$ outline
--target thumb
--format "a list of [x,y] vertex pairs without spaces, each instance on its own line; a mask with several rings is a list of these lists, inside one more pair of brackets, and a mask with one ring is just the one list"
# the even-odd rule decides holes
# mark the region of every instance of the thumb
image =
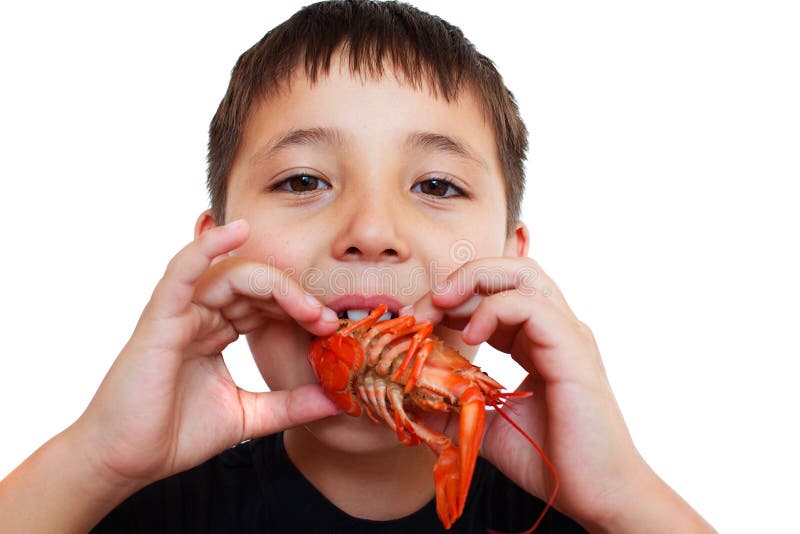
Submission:
[[337,414],[341,411],[332,401],[325,396],[321,387],[315,384],[308,384],[293,389],[265,392],[251,392],[239,389],[244,420],[242,441],[282,431],[286,429]]

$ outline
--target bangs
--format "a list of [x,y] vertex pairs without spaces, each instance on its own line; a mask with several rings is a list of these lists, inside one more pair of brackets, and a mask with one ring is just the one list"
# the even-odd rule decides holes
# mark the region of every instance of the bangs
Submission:
[[364,0],[335,0],[307,6],[268,33],[240,57],[233,69],[228,89],[211,123],[209,134],[208,181],[212,212],[218,225],[224,222],[227,180],[251,108],[256,101],[274,95],[284,87],[290,87],[293,77],[301,71],[313,85],[332,68],[347,67],[352,75],[364,79],[380,79],[390,69],[397,78],[416,90],[427,88],[437,97],[452,101],[465,89],[471,90],[482,112],[493,128],[505,181],[509,232],[518,219],[520,202],[524,188],[523,164],[527,147],[527,131],[519,116],[517,105],[491,60],[479,53],[458,28],[439,18],[400,2],[376,2]]
[[[389,67],[397,77],[416,89],[427,85],[435,94],[449,101],[455,98],[465,82],[471,84],[475,82],[469,71],[480,66],[475,60],[475,49],[459,29],[432,15],[432,23],[422,25],[405,10],[399,10],[391,3],[351,3],[329,2],[316,5],[317,13],[311,18],[302,10],[289,20],[285,26],[274,29],[252,50],[251,58],[242,57],[241,69],[252,70],[259,96],[270,96],[282,83],[288,83],[297,69],[301,68],[308,79],[315,84],[320,76],[329,74],[335,56],[341,54],[353,76],[376,79],[383,76]],[[279,60],[263,65],[259,60],[267,50],[279,52]]]

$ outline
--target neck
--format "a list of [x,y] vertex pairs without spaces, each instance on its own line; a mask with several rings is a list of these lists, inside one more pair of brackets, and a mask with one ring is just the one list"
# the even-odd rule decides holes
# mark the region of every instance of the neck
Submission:
[[[432,470],[436,458],[426,445],[410,447],[398,443],[396,447],[381,450],[355,454],[332,448],[319,440],[304,427],[295,427],[284,432],[284,445],[289,458],[306,479],[339,509],[354,517],[378,521],[396,519],[409,515],[419,510],[434,497],[434,490]],[[379,499],[369,498],[378,495]]]

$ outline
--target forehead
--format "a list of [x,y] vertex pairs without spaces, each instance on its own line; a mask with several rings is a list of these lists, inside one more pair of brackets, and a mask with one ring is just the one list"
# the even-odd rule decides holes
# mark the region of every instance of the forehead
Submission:
[[354,73],[341,61],[333,61],[330,71],[312,81],[300,68],[272,94],[258,100],[251,107],[238,155],[247,158],[258,157],[266,149],[294,131],[317,132],[316,140],[325,140],[342,148],[359,148],[376,152],[389,148],[437,145],[454,153],[458,152],[479,162],[492,174],[500,173],[495,136],[479,102],[471,90],[464,88],[453,99],[447,100],[426,83],[415,86],[390,67],[383,69],[382,74]]

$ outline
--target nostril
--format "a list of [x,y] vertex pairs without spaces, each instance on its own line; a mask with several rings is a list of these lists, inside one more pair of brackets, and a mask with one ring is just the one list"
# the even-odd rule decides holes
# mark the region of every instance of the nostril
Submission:
[[364,251],[360,248],[356,246],[349,246],[342,255],[351,259],[355,259],[372,261],[377,260],[380,258],[386,259],[390,258],[395,259],[400,256],[399,252],[393,248],[389,248],[383,249],[379,256],[373,258],[371,251]]

